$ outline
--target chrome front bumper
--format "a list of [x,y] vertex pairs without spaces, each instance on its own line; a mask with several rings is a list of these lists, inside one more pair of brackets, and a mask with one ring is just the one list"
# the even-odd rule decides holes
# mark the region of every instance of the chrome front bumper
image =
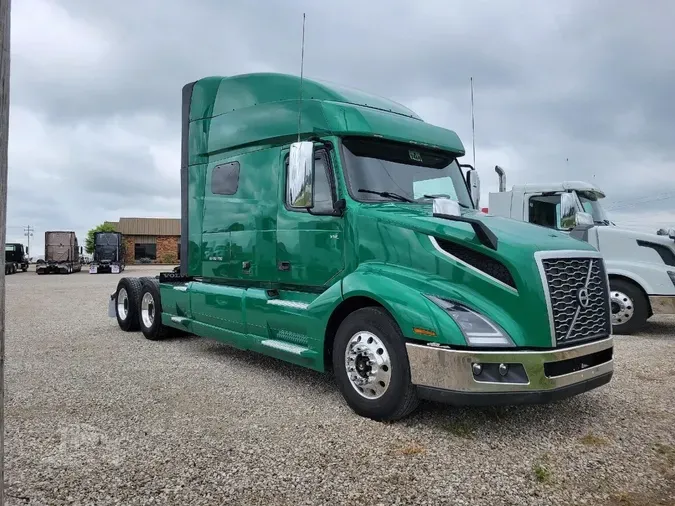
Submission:
[[[557,349],[516,351],[505,350],[501,351],[457,350],[435,345],[406,344],[410,365],[412,383],[416,385],[422,397],[454,404],[513,404],[546,402],[579,394],[609,382],[613,373],[613,337],[568,348]],[[475,364],[480,364],[480,372],[476,374],[478,368]],[[500,373],[500,364],[506,366]]]
[[675,296],[650,296],[649,299],[653,314],[675,314]]

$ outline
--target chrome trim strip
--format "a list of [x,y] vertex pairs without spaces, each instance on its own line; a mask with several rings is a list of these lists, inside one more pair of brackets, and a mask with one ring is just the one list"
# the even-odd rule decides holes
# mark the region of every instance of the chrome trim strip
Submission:
[[187,286],[174,286],[173,289],[179,291],[186,292],[187,290]]
[[602,261],[602,256],[600,252],[596,250],[544,250],[534,252],[534,258],[540,275],[546,303],[549,320],[551,343],[554,348],[558,345],[555,336],[555,329],[551,297],[547,281],[543,264],[543,260],[547,259],[568,258],[580,257],[585,258],[600,258]]
[[304,310],[308,308],[309,304],[307,303],[295,301],[276,299],[269,299],[266,304],[281,306],[298,309]]
[[465,267],[487,279],[499,285],[504,288],[509,290],[513,293],[518,293],[517,289],[516,289],[496,278],[495,278],[453,255],[441,248],[434,236],[428,236],[429,239],[434,248],[440,253],[455,262]]
[[[456,350],[444,347],[406,343],[406,347],[410,364],[411,380],[413,384],[460,392],[521,392],[550,390],[570,385],[613,371],[613,360],[578,371],[555,377],[547,377],[544,372],[544,363],[555,362],[589,355],[613,347],[613,336],[602,340],[567,348],[536,351],[502,351]],[[485,382],[475,382],[472,371],[472,364],[477,362],[486,363],[521,363],[525,369],[529,382],[525,384]]]
[[272,339],[268,339],[266,340],[262,340],[260,344],[267,347],[291,353],[299,355],[303,352],[308,351],[308,348],[306,347],[291,343]]

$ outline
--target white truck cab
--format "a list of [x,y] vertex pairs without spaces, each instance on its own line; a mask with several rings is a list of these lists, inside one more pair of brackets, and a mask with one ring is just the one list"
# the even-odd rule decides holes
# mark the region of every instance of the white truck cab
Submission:
[[[565,225],[565,203],[573,202],[577,212],[587,213],[594,224],[577,237],[588,242],[600,251],[605,261],[610,284],[613,332],[617,334],[630,334],[638,331],[653,314],[675,314],[675,228],[668,229],[666,234],[661,235],[639,232],[618,227],[607,218],[601,202],[605,195],[596,185],[581,181],[569,181],[554,183],[514,185],[510,191],[505,191],[505,177],[503,169],[496,165],[495,170],[499,176],[499,193],[489,193],[489,207],[482,210],[490,214],[524,221],[565,232],[571,232],[571,227]],[[572,195],[562,197],[566,193]]]

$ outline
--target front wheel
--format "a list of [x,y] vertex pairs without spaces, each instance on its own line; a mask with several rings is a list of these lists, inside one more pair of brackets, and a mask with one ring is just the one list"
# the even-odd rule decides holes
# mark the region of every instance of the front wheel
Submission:
[[634,284],[621,279],[610,279],[610,299],[612,318],[612,331],[616,334],[631,334],[640,330],[644,325],[649,315],[648,301],[640,289]]
[[404,338],[397,324],[384,309],[376,307],[366,307],[353,312],[343,321],[338,330],[333,345],[333,369],[338,386],[349,407],[359,415],[379,421],[391,421],[403,418],[415,410],[419,403],[415,386],[411,382],[409,365]]

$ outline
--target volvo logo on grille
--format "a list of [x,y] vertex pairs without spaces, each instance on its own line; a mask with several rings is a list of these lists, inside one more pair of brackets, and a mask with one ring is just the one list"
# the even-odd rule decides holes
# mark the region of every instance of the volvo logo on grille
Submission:
[[581,288],[580,288],[577,293],[577,299],[579,304],[582,308],[586,308],[588,306],[589,302],[589,296],[587,288],[585,286]]

